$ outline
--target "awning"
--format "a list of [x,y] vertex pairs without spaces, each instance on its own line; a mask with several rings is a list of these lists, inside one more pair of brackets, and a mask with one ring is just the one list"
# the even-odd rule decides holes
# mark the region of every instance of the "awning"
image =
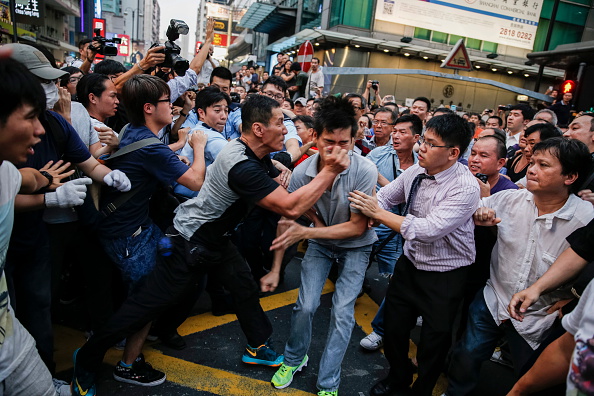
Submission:
[[253,3],[239,22],[239,26],[244,28],[251,29],[257,32],[269,33],[273,33],[284,29],[288,26],[295,26],[297,10],[294,8],[277,6],[269,4],[259,3]]
[[564,68],[565,69],[577,65],[584,62],[590,65],[594,64],[594,41],[586,41],[588,42],[583,42],[559,45],[554,50],[548,51],[534,52],[527,55],[530,60],[539,65],[543,64],[550,67]]
[[[296,49],[305,41],[334,43],[372,49],[378,51],[385,51],[402,54],[407,53],[442,60],[450,53],[451,47],[443,48],[433,47],[434,43],[428,43],[424,45],[422,40],[414,40],[414,44],[393,40],[394,36],[383,33],[369,33],[370,37],[359,34],[351,34],[342,32],[319,29],[305,29],[290,37],[284,37],[267,46],[267,50],[278,53]],[[518,63],[506,61],[499,59],[488,59],[484,52],[468,49],[469,56],[471,61],[482,68],[490,68],[505,69],[519,73],[529,73],[534,75],[538,74],[538,67],[533,65],[526,65],[520,58]],[[544,76],[555,78],[564,78],[565,72],[562,70],[546,67],[544,72]]]
[[248,32],[247,28],[243,30],[243,31],[228,48],[228,54],[226,58],[232,60],[240,56],[246,55],[251,52],[253,39],[252,34]]

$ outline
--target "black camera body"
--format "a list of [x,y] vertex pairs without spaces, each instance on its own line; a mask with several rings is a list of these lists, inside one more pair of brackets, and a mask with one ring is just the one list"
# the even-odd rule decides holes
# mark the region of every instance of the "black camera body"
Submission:
[[512,106],[513,105],[510,104],[506,105],[499,105],[498,108],[499,111],[507,111],[511,110]]
[[373,80],[371,81],[372,85],[373,86],[371,86],[373,90],[377,91],[379,82],[378,80]]
[[121,44],[121,39],[119,38],[106,39],[100,35],[101,29],[97,28],[93,30],[95,35],[92,39],[92,43],[89,47],[90,49],[99,54],[106,56],[117,56],[118,50],[116,46],[112,45],[108,45],[109,43],[116,44]]
[[231,102],[234,103],[240,103],[241,101],[240,94],[236,92],[231,92],[230,94]]
[[483,183],[487,183],[488,179],[488,175],[481,173],[476,173],[475,176],[477,178],[483,182]]
[[[184,35],[188,34],[189,28],[187,24],[184,21],[180,20],[171,19],[166,34],[168,41],[163,44],[165,48],[158,52],[165,53],[165,61],[157,66],[164,67],[168,67],[173,69],[177,75],[184,76],[189,67],[189,61],[180,56],[181,48],[173,42],[178,39],[180,35]],[[156,43],[151,46],[151,48],[161,45]]]

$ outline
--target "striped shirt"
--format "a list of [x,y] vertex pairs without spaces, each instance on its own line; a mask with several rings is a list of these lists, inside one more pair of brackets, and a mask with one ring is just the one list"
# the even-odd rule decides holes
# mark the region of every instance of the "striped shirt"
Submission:
[[[401,233],[405,241],[404,253],[414,264],[417,269],[426,271],[445,272],[472,264],[475,258],[474,225],[472,216],[479,206],[480,190],[478,182],[466,166],[457,162],[449,168],[434,175],[435,180],[423,180],[409,211],[401,226]],[[398,178],[380,190],[377,195],[380,206],[388,210],[395,205],[405,202],[408,198],[413,180],[419,174],[426,170],[416,163],[402,173]]]

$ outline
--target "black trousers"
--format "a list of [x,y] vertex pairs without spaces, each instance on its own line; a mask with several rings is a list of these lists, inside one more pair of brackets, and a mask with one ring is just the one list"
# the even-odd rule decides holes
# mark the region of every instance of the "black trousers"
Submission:
[[140,330],[149,322],[157,318],[171,307],[179,303],[182,298],[190,294],[205,273],[215,277],[231,292],[237,317],[249,345],[256,346],[264,344],[272,334],[272,325],[260,305],[259,300],[258,288],[245,261],[234,246],[226,239],[222,240],[218,249],[214,250],[192,242],[187,241],[171,227],[167,233],[175,235],[171,239],[173,244],[171,255],[165,256],[158,255],[156,266],[108,322],[98,331],[89,340],[80,350],[77,356],[77,363],[86,371],[93,373],[97,372],[108,349],[117,342]]
[[390,364],[390,380],[395,386],[408,387],[412,381],[413,370],[408,356],[410,333],[415,326],[417,317],[422,315],[423,321],[419,345],[417,349],[418,378],[412,388],[417,395],[430,396],[444,365],[452,340],[452,328],[463,296],[468,267],[464,267],[446,272],[419,271],[403,253],[396,265],[394,274],[388,288],[385,300],[385,354]]

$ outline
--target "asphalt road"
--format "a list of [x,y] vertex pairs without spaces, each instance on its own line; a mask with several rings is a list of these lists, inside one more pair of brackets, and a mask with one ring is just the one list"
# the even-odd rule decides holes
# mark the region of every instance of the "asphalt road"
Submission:
[[[317,373],[326,338],[330,312],[333,284],[328,280],[314,321],[312,343],[308,353],[310,358],[308,367],[297,375],[289,388],[282,390],[272,388],[269,381],[275,372],[274,368],[248,365],[241,363],[241,355],[246,342],[234,314],[217,317],[210,315],[210,303],[207,293],[203,293],[194,310],[193,314],[178,330],[189,346],[180,352],[166,347],[157,342],[147,344],[144,351],[147,361],[167,374],[167,381],[158,387],[142,387],[125,384],[115,381],[112,376],[113,366],[121,357],[121,352],[110,348],[97,381],[99,395],[157,396],[174,395],[186,396],[203,395],[239,396],[266,395],[315,395]],[[339,392],[340,396],[354,396],[367,395],[371,386],[387,374],[387,362],[382,353],[365,351],[359,345],[359,340],[371,331],[371,322],[387,286],[387,279],[378,276],[375,264],[366,275],[372,290],[357,300],[356,309],[356,324],[342,365],[341,384]],[[274,326],[273,345],[277,351],[282,351],[289,334],[291,311],[296,300],[299,283],[300,259],[295,257],[288,266],[284,283],[273,293],[262,298],[261,302]],[[69,380],[72,372],[71,353],[84,343],[84,333],[73,319],[82,308],[78,302],[69,306],[60,308],[58,318],[67,318],[55,326],[56,344],[55,360],[57,364],[58,378]],[[513,375],[509,368],[488,362],[483,366],[479,387],[474,394],[485,396],[505,395],[513,384]],[[442,376],[433,395],[441,395],[448,381]],[[411,338],[416,342],[418,335],[418,327]],[[411,341],[411,357],[417,349]]]

